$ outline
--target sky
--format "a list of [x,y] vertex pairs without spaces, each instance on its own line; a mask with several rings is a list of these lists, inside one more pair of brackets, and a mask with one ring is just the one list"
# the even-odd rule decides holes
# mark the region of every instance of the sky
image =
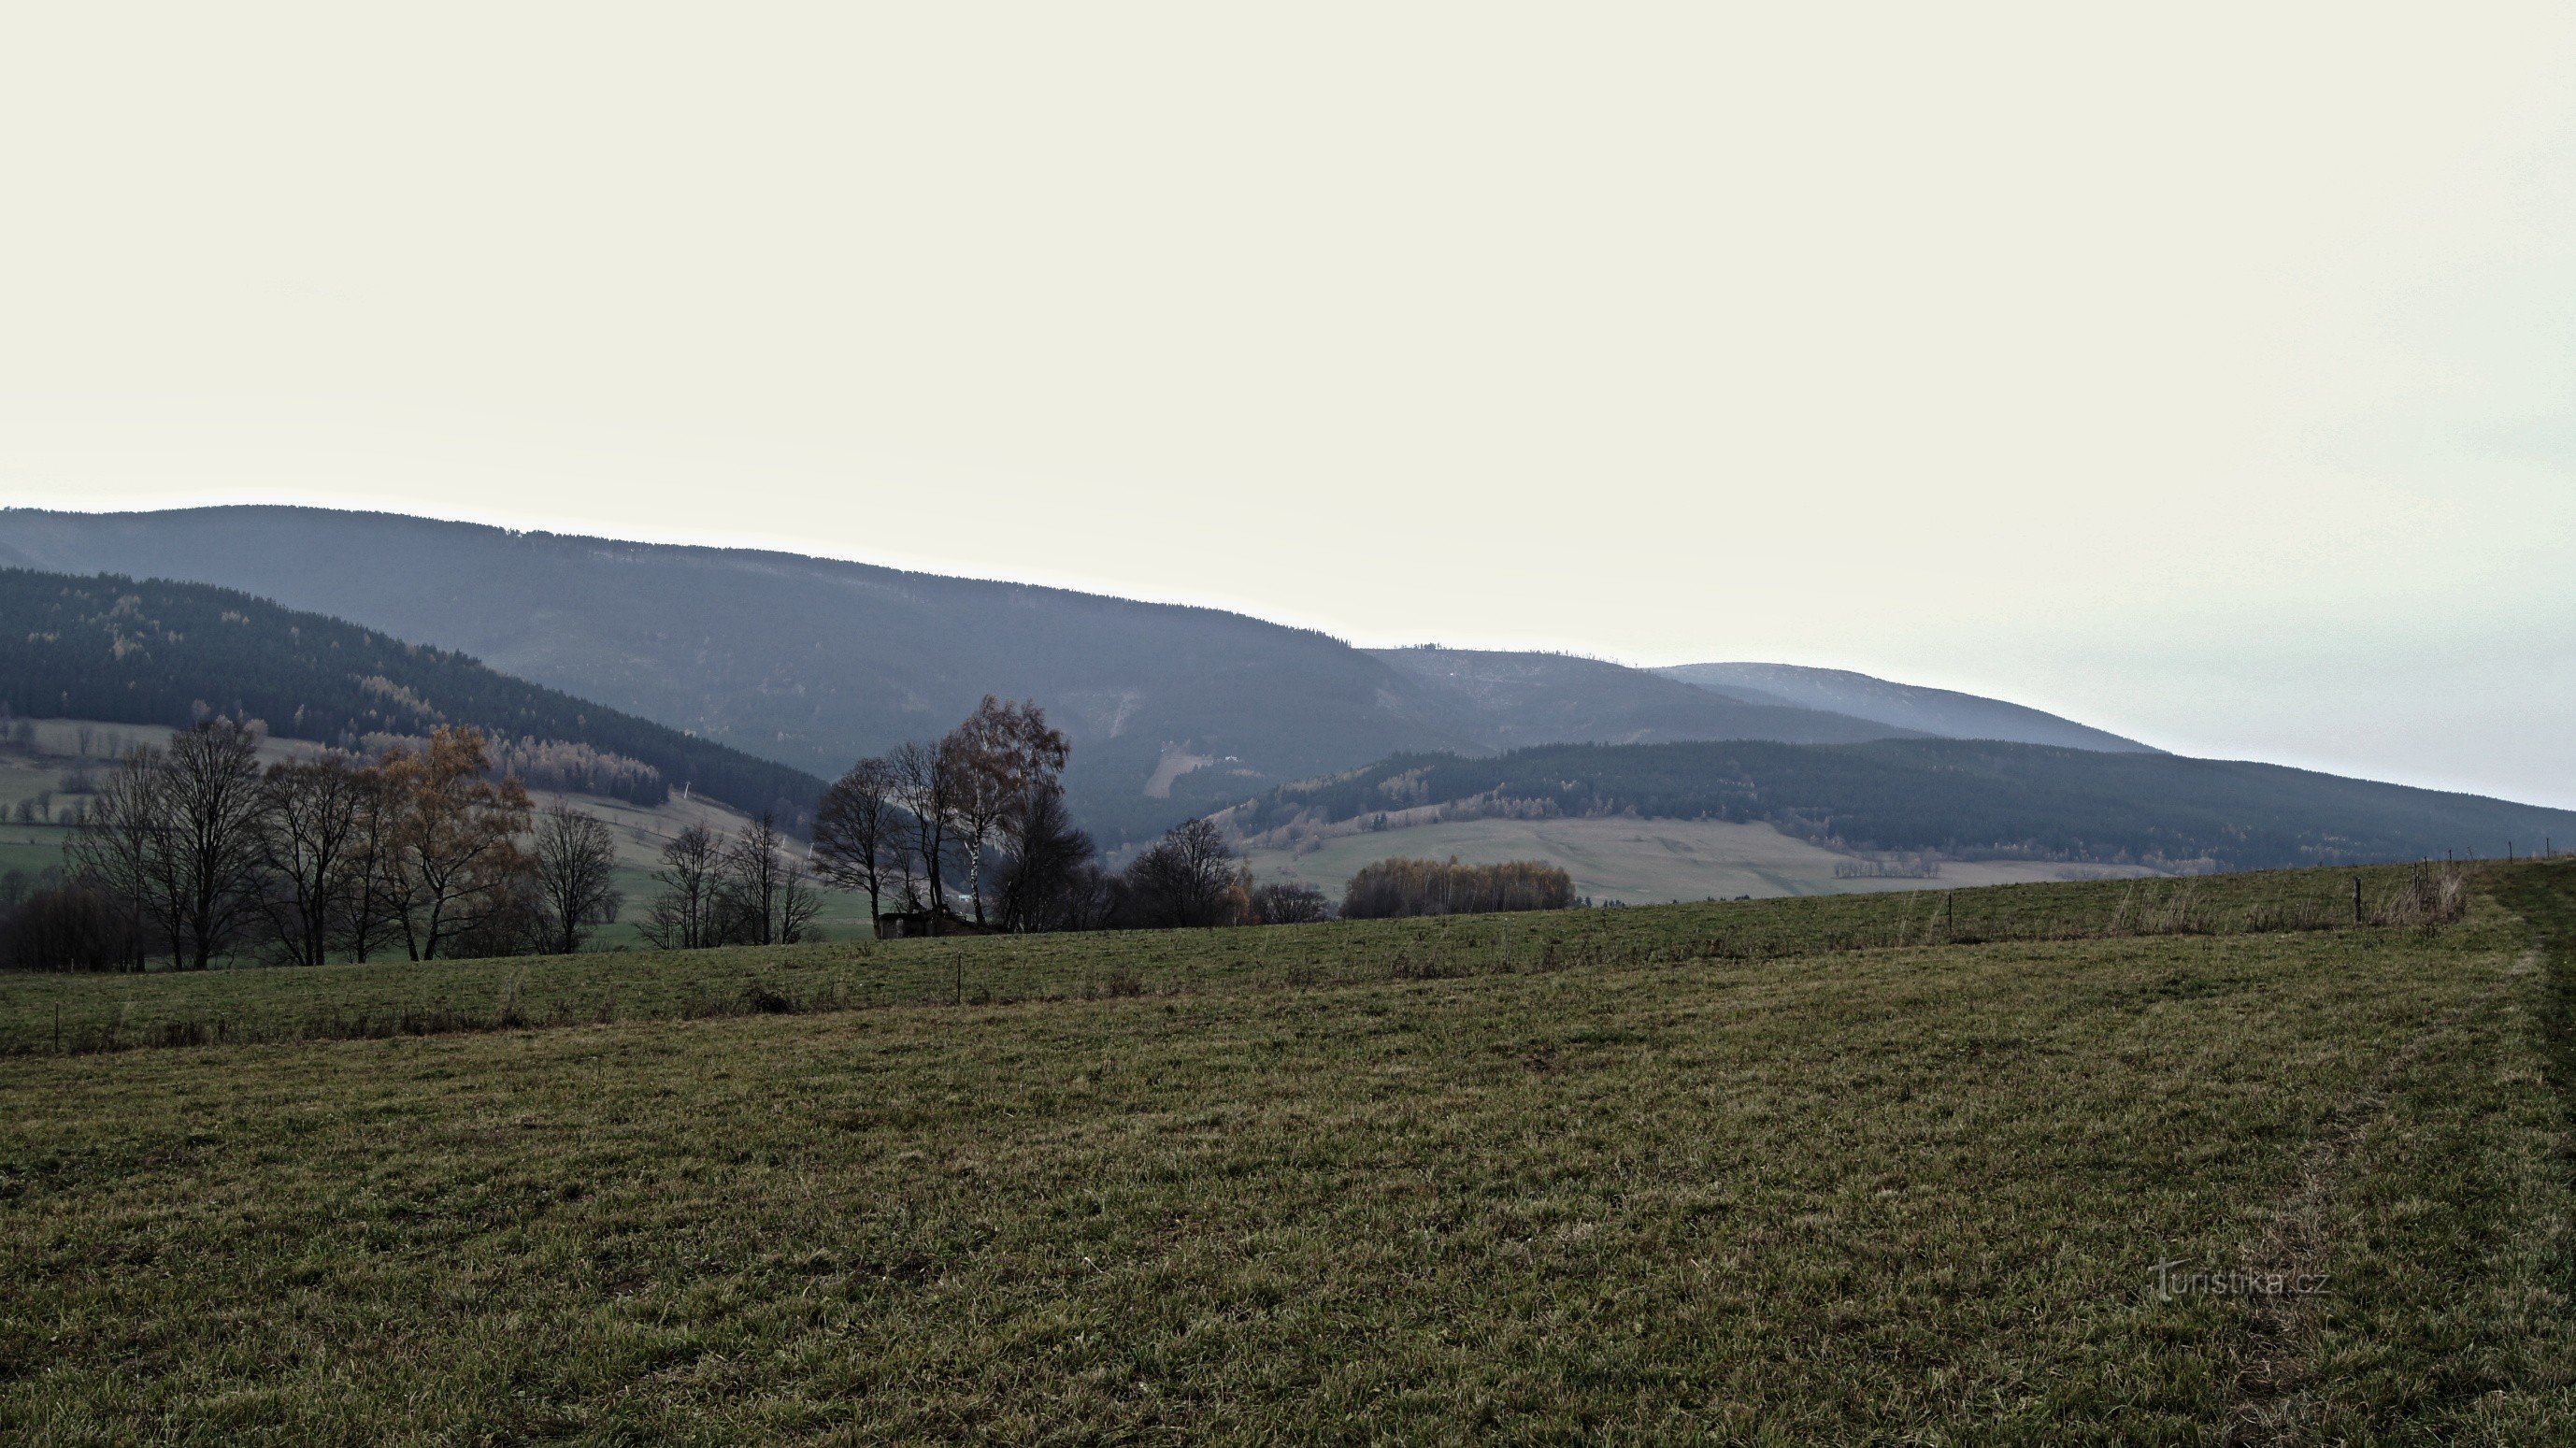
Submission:
[[652,540],[737,543],[1236,608],[1362,642],[1562,649],[1643,664],[1754,658],[1841,667],[2022,700],[2162,745],[2576,806],[2576,13],[2554,4],[2093,6],[1376,4],[15,6],[0,21],[0,503],[101,509],[270,500],[364,507]]

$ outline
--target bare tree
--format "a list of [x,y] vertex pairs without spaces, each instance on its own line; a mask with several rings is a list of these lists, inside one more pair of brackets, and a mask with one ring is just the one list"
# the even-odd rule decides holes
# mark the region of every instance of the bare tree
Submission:
[[1052,783],[1065,765],[1070,750],[1063,735],[1046,725],[1043,711],[1034,705],[986,695],[973,713],[939,742],[939,755],[953,782],[949,801],[954,832],[967,874],[967,888],[977,924],[984,924],[984,863],[986,854],[1011,817],[1041,784]]
[[795,944],[806,941],[813,933],[813,922],[822,905],[821,897],[811,884],[806,873],[791,857],[783,876],[779,897],[778,943]]
[[175,736],[161,766],[165,776],[169,868],[175,879],[174,966],[205,969],[215,953],[228,947],[257,908],[258,834],[263,803],[257,735],[228,719],[211,718]]
[[369,861],[364,858],[362,820],[367,803],[364,773],[345,758],[333,755],[313,760],[282,762],[268,769],[255,835],[262,878],[258,899],[277,953],[293,965],[322,965],[347,916],[350,897],[362,890]]
[[716,836],[701,824],[683,828],[662,850],[660,867],[651,876],[660,886],[638,931],[648,943],[659,950],[700,949],[719,942],[717,878],[722,851]]
[[1233,852],[1220,827],[1199,818],[1175,826],[1131,863],[1124,876],[1142,924],[1163,927],[1199,927],[1232,923],[1232,904],[1239,887]]
[[792,854],[792,843],[777,829],[774,814],[765,812],[747,824],[722,852],[717,883],[727,937],[740,943],[758,945],[795,943],[802,938],[819,904],[805,880],[803,868]]
[[1002,928],[1016,932],[1082,928],[1089,915],[1091,882],[1084,877],[1097,852],[1090,836],[1073,825],[1061,788],[1049,779],[1032,788],[1005,822],[994,878]]
[[596,926],[615,921],[624,898],[612,881],[617,858],[615,839],[608,825],[560,800],[538,815],[533,842],[534,865],[548,934],[547,948],[558,955],[576,953]]
[[138,745],[103,783],[67,853],[74,877],[89,884],[126,913],[138,951],[146,949],[140,942],[153,938],[177,961],[181,959],[179,887],[170,822],[169,787],[158,752]]
[[895,800],[898,784],[893,766],[882,757],[862,760],[827,789],[815,817],[815,853],[826,881],[839,889],[866,891],[872,924],[882,913],[883,896],[901,874],[907,821]]
[[945,909],[943,868],[954,846],[953,829],[960,786],[958,775],[960,758],[947,750],[909,741],[892,750],[887,759],[894,773],[896,803],[910,816],[909,853],[927,879],[930,932],[937,935]]
[[351,880],[337,928],[336,943],[361,964],[395,937],[408,913],[408,892],[395,839],[401,815],[400,800],[382,768],[372,766],[356,774],[357,813],[352,841]]
[[1322,891],[1311,883],[1267,882],[1256,887],[1249,893],[1253,917],[1261,924],[1291,924],[1319,922],[1331,918],[1331,907]]

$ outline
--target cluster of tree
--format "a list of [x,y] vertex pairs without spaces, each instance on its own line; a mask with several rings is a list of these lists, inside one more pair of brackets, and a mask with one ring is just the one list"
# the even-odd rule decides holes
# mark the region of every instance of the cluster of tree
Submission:
[[283,964],[318,964],[337,954],[358,960],[399,947],[412,960],[579,949],[595,928],[614,919],[621,902],[611,882],[615,842],[604,823],[561,805],[538,813],[518,780],[493,777],[485,741],[472,729],[437,728],[418,749],[396,747],[371,760],[331,753],[262,765],[257,732],[227,720],[212,719],[173,735],[167,748],[135,748],[100,784],[67,855],[68,870],[12,906],[6,930],[11,965],[39,968],[141,969],[157,956],[184,970],[243,955]]
[[1070,747],[1037,706],[986,696],[969,718],[935,742],[907,741],[883,755],[863,759],[829,787],[815,812],[815,855],[828,881],[867,897],[872,920],[894,913],[919,918],[935,934],[951,919],[970,918],[977,927],[1020,931],[1086,928],[1094,924],[1100,895],[1095,843],[1073,823],[1060,782]]
[[1228,820],[1245,834],[1368,817],[1386,810],[1390,790],[1423,805],[1489,798],[1535,807],[1544,801],[1566,816],[1609,815],[1764,822],[1842,849],[1897,853],[1935,852],[1953,859],[2012,857],[2244,869],[2439,857],[2447,851],[2502,854],[2508,841],[2533,842],[2576,832],[2576,814],[2259,764],[1973,740],[1903,739],[1833,746],[1759,742],[1542,746],[1485,758],[1438,755],[1399,756],[1334,779],[1280,789],[1232,810]]
[[[517,778],[532,791],[585,794],[622,800],[650,809],[668,801],[671,788],[655,766],[578,741],[522,736],[514,740],[494,739],[489,746],[497,771]],[[420,737],[371,733],[360,737],[360,751],[374,755],[392,747],[419,748],[424,742]]]
[[[112,762],[122,757],[128,746],[127,736],[120,730],[99,727],[87,722],[75,722],[71,728],[72,758],[81,762],[94,757]],[[30,755],[47,753],[35,720],[18,717],[6,698],[0,698],[0,743]]]
[[97,890],[71,886],[61,868],[49,868],[32,877],[14,869],[0,879],[0,968],[101,971],[129,968],[142,948],[133,920]]
[[696,824],[682,829],[664,848],[653,877],[658,888],[637,928],[645,942],[656,949],[675,950],[731,945],[795,944],[810,938],[820,900],[803,866],[771,815],[764,814],[731,835]]
[[1836,862],[1833,874],[1839,879],[1940,879],[1942,863],[1938,855],[1926,853],[1891,857],[1848,859]]
[[[245,593],[198,584],[0,569],[0,612],[12,625],[0,638],[0,707],[27,716],[84,718],[183,729],[212,716],[259,722],[276,734],[370,754],[368,735],[417,740],[442,726],[477,728],[504,756],[533,784],[547,768],[561,771],[564,788],[608,794],[651,806],[680,785],[749,813],[773,810],[787,829],[798,830],[821,781],[798,770],[495,671],[466,655],[399,640],[325,615],[294,611]],[[557,753],[565,741],[589,747],[595,760]]]
[[1454,857],[1446,861],[1394,857],[1367,864],[1348,881],[1340,912],[1344,918],[1359,919],[1563,909],[1575,903],[1570,877],[1564,869],[1544,861],[1516,861],[1485,865],[1462,864]]
[[830,787],[816,812],[815,854],[827,881],[867,897],[873,919],[898,914],[934,933],[968,922],[978,928],[1020,932],[1131,928],[1184,928],[1321,919],[1329,913],[1319,892],[1302,885],[1254,885],[1220,826],[1203,819],[1177,824],[1116,873],[1102,865],[1094,840],[1073,821],[1060,780],[1070,749],[1036,705],[987,697],[963,723],[935,743],[912,742],[857,764]]
[[86,813],[86,800],[76,798],[67,806],[57,807],[53,791],[40,791],[34,795],[21,798],[10,811],[10,818],[16,823],[29,825],[62,824],[78,824]]

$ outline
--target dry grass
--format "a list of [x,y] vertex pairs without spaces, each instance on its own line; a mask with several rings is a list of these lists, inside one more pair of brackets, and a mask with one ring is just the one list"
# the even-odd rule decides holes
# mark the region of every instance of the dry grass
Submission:
[[[2205,933],[2256,899],[2134,905],[2195,933],[1605,961],[1494,971],[1457,936],[1395,934],[1368,973],[1292,985],[1250,961],[1207,961],[1181,986],[1164,959],[1057,997],[968,1008],[922,1006],[10,1061],[0,1089],[0,1434],[34,1442],[757,1442],[1689,1439],[1853,1443],[2212,1443],[2232,1423],[2287,1442],[2546,1443],[2570,1432],[2566,1112],[2559,1081],[2567,965],[2522,966],[2538,906],[2519,893],[2437,927]],[[2295,1330],[2271,1335],[2243,1297],[2155,1292],[2155,1262],[2223,1269],[2281,1242],[2334,1286]],[[2576,920],[2563,871],[2506,882]],[[1392,979],[1394,962],[1436,966],[1428,941],[1476,967],[1444,978]],[[1260,933],[1219,931],[1169,942],[1201,951]]]

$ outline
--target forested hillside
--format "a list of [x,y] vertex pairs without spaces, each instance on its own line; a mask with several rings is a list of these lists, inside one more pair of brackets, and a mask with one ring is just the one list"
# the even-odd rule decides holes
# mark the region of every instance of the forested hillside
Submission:
[[462,654],[397,640],[356,625],[219,587],[112,576],[80,577],[0,568],[0,704],[21,715],[78,717],[149,726],[182,727],[210,713],[263,722],[273,734],[360,749],[374,736],[418,737],[439,724],[472,725],[491,738],[504,765],[558,787],[652,804],[683,786],[749,812],[776,809],[785,820],[809,816],[823,785],[810,775],[495,671]]
[[2257,764],[1977,741],[1915,739],[1821,746],[1750,742],[1538,747],[1481,759],[1442,754],[1400,756],[1351,774],[1274,791],[1228,813],[1226,822],[1248,835],[1281,830],[1299,819],[1328,823],[1437,805],[1452,811],[1760,821],[1851,849],[2233,869],[2502,853],[2576,841],[2576,813]]
[[1645,671],[1564,656],[1439,650],[1373,654],[1323,634],[1230,613],[767,552],[607,541],[389,515],[281,507],[223,507],[115,515],[0,509],[0,562],[56,571],[178,578],[244,589],[410,640],[463,651],[512,674],[818,775],[835,775],[856,759],[944,729],[988,693],[1038,702],[1074,745],[1065,783],[1079,817],[1108,843],[1148,837],[1166,825],[1270,788],[1410,751],[1472,752],[1547,742],[1762,738],[1817,742],[1896,736],[1914,729],[1765,699],[1721,698]]
[[1257,790],[1411,749],[1477,747],[1466,722],[1401,674],[1332,637],[1234,614],[748,550],[637,544],[374,514],[277,507],[236,507],[135,514],[0,513],[0,560],[53,569],[185,578],[246,589],[412,640],[468,652],[501,670],[828,778],[858,758],[946,728],[989,693],[1038,701],[1074,744],[1066,783],[1084,823],[1110,837],[1139,835]]

